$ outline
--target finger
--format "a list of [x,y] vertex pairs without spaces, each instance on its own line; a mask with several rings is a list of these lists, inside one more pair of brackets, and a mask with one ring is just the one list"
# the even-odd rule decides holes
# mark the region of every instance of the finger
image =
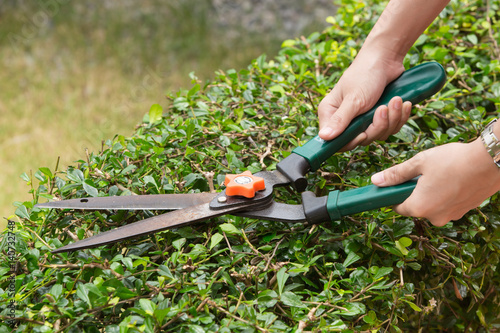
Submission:
[[366,129],[364,141],[357,143],[360,145],[367,145],[375,140],[381,139],[387,131],[389,124],[389,110],[387,106],[383,105],[376,109],[374,115],[372,124]]
[[387,106],[380,106],[375,112],[372,124],[367,128],[365,141],[358,143],[362,145],[367,145],[373,141],[378,140],[386,140],[391,135],[398,132],[404,123],[402,123],[403,113],[403,103],[401,97],[397,96],[390,100]]
[[391,134],[394,134],[400,131],[403,126],[408,120],[410,116],[412,108],[412,104],[410,101],[406,101],[405,103],[404,101],[402,108],[402,112],[400,120],[397,126],[395,131]]
[[398,126],[401,121],[402,116],[403,112],[403,101],[401,97],[397,96],[393,97],[389,103],[388,121],[388,125],[386,131],[380,139],[385,140],[391,135],[395,133],[399,130]]
[[434,216],[430,217],[431,211],[431,207],[427,204],[429,199],[428,194],[428,188],[426,191],[427,184],[425,184],[425,179],[423,175],[419,180],[416,187],[412,193],[403,203],[393,206],[393,210],[397,213],[404,216],[420,217],[420,218],[424,217],[429,219],[433,223],[442,223],[445,218],[438,213],[434,211]]
[[356,96],[344,98],[343,102],[339,107],[326,121],[321,129],[319,133],[320,138],[328,141],[333,139],[343,132],[347,127],[354,117],[358,115],[361,109],[361,104],[360,99]]
[[369,144],[373,141],[377,139],[376,137],[381,131],[384,132],[388,125],[388,110],[387,106],[383,105],[375,110],[373,121],[365,132],[360,133],[358,136],[341,149],[339,150],[340,152],[352,150],[358,146],[365,146]]
[[418,154],[412,158],[402,163],[375,174],[371,176],[372,183],[380,187],[393,186],[410,180],[422,174],[421,170],[421,166],[423,165],[424,152]]

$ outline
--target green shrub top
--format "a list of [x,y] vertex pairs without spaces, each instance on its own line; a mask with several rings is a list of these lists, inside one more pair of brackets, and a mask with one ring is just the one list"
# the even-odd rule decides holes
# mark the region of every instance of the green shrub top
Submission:
[[[423,219],[401,217],[387,207],[319,225],[281,223],[226,216],[202,223],[104,247],[67,254],[51,254],[50,249],[162,212],[94,211],[52,211],[32,208],[38,200],[92,196],[197,192],[209,190],[212,182],[218,191],[224,174],[275,169],[275,164],[317,133],[316,106],[352,61],[386,2],[353,0],[341,2],[337,15],[328,19],[332,27],[304,38],[284,41],[279,55],[275,59],[257,58],[246,69],[218,71],[210,82],[201,82],[192,74],[192,86],[169,94],[165,103],[153,105],[131,137],[119,135],[105,142],[102,152],[92,152],[63,172],[41,167],[33,176],[41,184],[32,190],[33,202],[18,203],[17,216],[2,235],[0,261],[0,332],[9,332],[10,309],[15,308],[14,332],[183,332],[418,331],[488,331],[498,326],[500,279],[496,270],[499,262],[500,234],[499,200],[497,194],[459,220],[437,229]],[[331,157],[320,170],[309,176],[310,189],[321,195],[333,189],[345,189],[367,185],[371,174],[405,160],[430,147],[450,142],[468,142],[475,139],[489,119],[496,115],[500,99],[499,0],[482,1],[453,1],[405,57],[406,68],[427,61],[437,61],[445,67],[449,81],[440,93],[416,107],[402,131],[387,140]],[[296,204],[300,198],[283,189],[277,193],[277,200]],[[15,237],[15,252],[8,248]],[[23,175],[28,184],[34,181],[27,175]]]

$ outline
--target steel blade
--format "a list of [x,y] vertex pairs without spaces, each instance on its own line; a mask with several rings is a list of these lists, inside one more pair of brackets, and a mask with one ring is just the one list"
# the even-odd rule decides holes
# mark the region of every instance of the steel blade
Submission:
[[256,210],[239,212],[232,214],[235,215],[245,217],[260,219],[283,222],[289,223],[304,222],[306,221],[306,218],[303,207],[302,205],[295,205],[273,202],[270,206],[266,208],[261,210]]
[[171,228],[184,226],[214,217],[220,216],[242,208],[229,207],[224,209],[211,210],[208,203],[202,204],[152,217],[141,221],[125,225],[118,228],[101,233],[54,250],[53,253],[67,252],[96,247],[129,239],[165,230]]
[[175,210],[210,202],[218,193],[190,193],[188,194],[170,194],[148,195],[115,196],[105,197],[94,197],[73,199],[35,204],[35,207],[45,208],[66,209],[110,210]]

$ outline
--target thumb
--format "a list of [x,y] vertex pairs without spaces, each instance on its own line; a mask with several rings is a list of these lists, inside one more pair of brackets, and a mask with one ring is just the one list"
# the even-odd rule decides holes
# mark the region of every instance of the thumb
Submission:
[[372,175],[371,180],[374,185],[381,187],[391,186],[403,183],[412,179],[422,174],[421,169],[421,155],[420,153],[410,159],[404,162]]

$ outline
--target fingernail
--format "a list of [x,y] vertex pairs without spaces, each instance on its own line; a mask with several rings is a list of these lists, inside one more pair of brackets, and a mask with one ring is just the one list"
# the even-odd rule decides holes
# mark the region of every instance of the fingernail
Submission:
[[402,108],[403,103],[401,98],[396,98],[394,103],[393,107],[398,110],[401,110]]
[[371,179],[372,183],[378,186],[383,185],[385,181],[384,173],[382,171],[371,176]]
[[329,140],[332,136],[334,134],[334,130],[332,128],[328,127],[324,127],[319,131],[319,135],[322,139]]
[[388,117],[388,109],[384,107],[381,111],[381,115],[382,119],[387,119]]

